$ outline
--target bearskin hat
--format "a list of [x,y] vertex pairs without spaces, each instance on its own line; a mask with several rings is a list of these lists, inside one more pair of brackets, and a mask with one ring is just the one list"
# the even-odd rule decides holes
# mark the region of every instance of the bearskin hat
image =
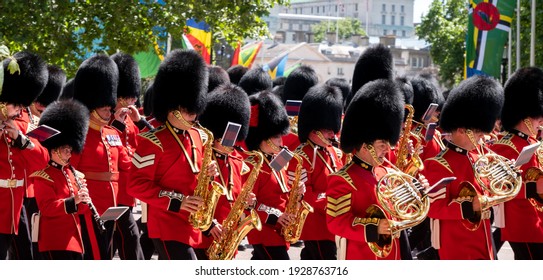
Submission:
[[413,104],[414,94],[412,85],[408,78],[404,76],[400,76],[395,78],[395,81],[404,97],[405,104]]
[[272,83],[274,88],[277,86],[284,85],[287,78],[288,77],[282,76],[278,77],[275,77],[277,78],[273,79]]
[[3,72],[4,79],[3,84],[0,88],[0,102],[28,106],[33,102],[43,90],[47,84],[48,78],[47,64],[37,55],[29,52],[24,51],[15,53],[13,56],[19,66],[20,71],[11,74],[8,66],[12,59],[8,58],[3,61]]
[[283,100],[284,89],[284,85],[277,85],[279,86],[275,86],[272,90],[272,93],[278,97],[280,99],[278,100]]
[[46,125],[60,131],[60,133],[43,141],[42,145],[50,150],[66,145],[70,145],[75,153],[80,153],[83,149],[89,125],[89,117],[90,113],[86,107],[78,101],[74,100],[64,100],[62,101],[56,101],[47,106],[40,118],[39,125]]
[[218,86],[215,90],[211,92],[205,110],[199,118],[201,124],[212,132],[216,139],[221,138],[227,126],[228,122],[232,122],[240,124],[242,126],[237,137],[237,141],[245,140],[249,129],[250,105],[249,99],[246,93],[239,87],[229,83]]
[[347,101],[348,104],[350,101],[362,86],[368,82],[379,79],[393,79],[393,58],[390,49],[381,44],[377,44],[377,45],[367,48],[358,59],[354,69],[352,81],[351,93]]
[[116,53],[111,56],[111,58],[116,64],[118,68],[119,74],[117,93],[117,98],[139,98],[140,94],[141,86],[141,81],[139,68],[138,64],[135,59],[131,55],[124,53]]
[[414,110],[414,120],[418,121],[422,121],[421,119],[429,106],[432,103],[440,104],[440,98],[438,90],[432,82],[426,79],[418,77],[416,77],[411,80],[414,96],[413,103],[412,103]]
[[303,99],[298,117],[298,136],[301,143],[306,142],[311,131],[314,130],[327,129],[331,130],[335,133],[339,132],[341,125],[341,118],[343,110],[343,101],[342,94],[338,87],[322,84],[311,87]]
[[342,94],[343,101],[345,102],[349,95],[351,90],[351,86],[347,80],[343,78],[339,78],[335,77],[337,78],[331,78],[326,81],[325,84],[339,88]]
[[263,91],[250,97],[251,109],[251,113],[249,127],[249,131],[245,142],[249,150],[257,150],[261,142],[272,137],[280,134],[285,135],[289,132],[290,122],[285,107],[275,95],[269,91]]
[[74,78],[70,78],[65,84],[59,97],[59,100],[70,100],[73,98],[74,92]]
[[340,147],[345,153],[350,153],[359,148],[363,144],[371,144],[377,140],[383,140],[388,141],[391,145],[395,145],[399,139],[404,117],[404,99],[396,83],[391,80],[379,79],[365,84],[355,95],[347,109],[344,119],[340,137],[341,141]]
[[519,122],[528,117],[536,118],[542,116],[543,116],[543,70],[536,67],[526,67],[518,70],[509,78],[504,87],[504,93],[505,99],[501,119],[504,129],[513,129]]
[[318,77],[315,71],[312,67],[305,65],[301,65],[292,71],[288,76],[285,82],[283,90],[283,102],[285,105],[287,100],[302,100],[305,95],[309,89],[318,83]]
[[80,66],[74,79],[74,98],[84,104],[91,112],[98,108],[109,106],[115,109],[117,98],[117,93],[119,74],[117,66],[113,60],[109,56],[102,54],[97,54],[85,60]]
[[458,128],[462,128],[476,130],[488,133],[492,131],[501,113],[504,101],[503,88],[494,78],[476,75],[469,78],[463,81],[455,88],[451,92],[448,99],[445,103],[440,118],[440,127],[446,132],[451,132]]
[[242,77],[248,72],[249,68],[241,65],[234,65],[227,69],[227,72],[229,76],[230,80],[230,82],[236,85],[239,85],[239,83]]
[[208,66],[209,73],[208,92],[212,91],[219,86],[226,83],[230,83],[230,79],[228,73],[222,67],[213,65],[212,66]]
[[153,113],[153,94],[154,96],[153,87],[153,83],[151,82],[147,87],[147,88],[144,94],[143,107],[143,112],[145,116],[151,116]]
[[208,69],[206,63],[199,53],[193,50],[184,50],[178,49],[169,53],[162,62],[160,66],[153,85],[154,96],[153,99],[153,114],[158,121],[165,122],[169,112],[182,108],[189,113],[195,114],[199,114],[203,111],[205,107],[208,84]]
[[250,96],[264,90],[271,90],[273,83],[271,78],[267,72],[261,68],[257,67],[250,70],[243,76],[239,82],[239,86],[243,88],[246,93]]
[[58,99],[62,91],[66,81],[66,75],[64,71],[60,68],[54,65],[50,65],[47,67],[48,71],[48,81],[46,86],[42,92],[35,101],[39,103],[44,106],[46,106]]

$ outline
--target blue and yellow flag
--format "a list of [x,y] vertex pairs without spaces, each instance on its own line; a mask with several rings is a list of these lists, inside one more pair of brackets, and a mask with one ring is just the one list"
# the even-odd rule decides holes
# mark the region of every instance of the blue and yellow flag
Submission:
[[515,8],[516,1],[502,0],[469,0],[468,25],[468,29],[466,41],[466,49],[465,70],[464,77],[467,78],[476,75],[484,75],[491,76],[496,78],[500,78],[500,68],[505,44],[506,44]]
[[269,62],[265,65],[263,67],[264,70],[268,72],[272,79],[283,76],[288,58],[288,53],[276,57]]
[[188,19],[186,25],[186,27],[184,31],[182,43],[184,49],[193,49],[200,53],[206,62],[210,65],[211,57],[211,46],[212,36],[209,25],[202,21],[197,23],[194,19]]

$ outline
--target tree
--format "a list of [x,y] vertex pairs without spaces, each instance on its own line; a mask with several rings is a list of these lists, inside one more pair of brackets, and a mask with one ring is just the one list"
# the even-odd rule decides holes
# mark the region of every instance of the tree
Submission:
[[165,1],[161,0],[117,1],[82,0],[54,0],[32,1],[4,0],[0,2],[0,44],[5,44],[13,51],[26,50],[34,52],[46,59],[49,63],[60,66],[72,76],[80,64],[89,54],[101,52],[113,53],[118,50],[128,53],[134,53],[148,50],[156,40],[165,41],[169,33],[175,38],[180,38],[186,20],[192,18],[204,21],[211,26],[215,40],[223,39],[230,44],[246,38],[256,38],[268,35],[267,26],[261,17],[269,14],[269,10],[276,4],[283,5],[288,4],[289,0],[177,0]]
[[460,81],[463,77],[464,66],[465,44],[468,14],[465,0],[434,0],[431,5],[428,14],[423,17],[420,25],[416,27],[416,33],[420,38],[425,40],[430,43],[430,54],[434,63],[439,67],[439,75],[441,82],[447,87],[451,87]]
[[[520,33],[520,47],[521,51],[520,60],[520,66],[523,67],[529,66],[529,62],[531,33],[531,0],[520,0],[520,26],[521,24]],[[539,66],[543,65],[543,53],[538,49],[543,41],[543,33],[540,31],[543,30],[543,10],[537,7],[536,12],[536,36],[535,41],[536,45],[535,60],[535,65]],[[513,71],[516,69],[516,50],[517,44],[516,40],[517,20],[515,13],[511,27],[512,37],[512,55],[509,63],[511,63]]]
[[[361,23],[358,19],[352,18],[345,18],[337,21],[338,27],[338,38],[343,40],[349,38],[354,35],[360,35],[365,36],[366,34],[362,27]],[[311,28],[312,31],[315,35],[315,41],[320,42],[326,39],[326,32],[336,32],[336,21],[321,21],[320,23],[312,25]]]

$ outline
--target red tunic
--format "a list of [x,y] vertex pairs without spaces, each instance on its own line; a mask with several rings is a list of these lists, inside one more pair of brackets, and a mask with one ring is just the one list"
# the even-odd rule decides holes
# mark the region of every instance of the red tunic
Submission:
[[[247,171],[248,167],[244,165],[241,155],[235,150],[231,154],[226,156],[215,152],[213,158],[218,164],[220,176],[215,177],[215,181],[225,187],[227,194],[220,197],[217,203],[214,218],[218,223],[222,224],[232,209],[232,205],[240,194],[242,187],[242,177]],[[202,242],[194,248],[208,248],[213,241],[212,236],[202,235]]]
[[[330,232],[326,226],[326,191],[328,186],[327,179],[328,175],[337,171],[343,167],[342,159],[342,154],[340,150],[331,146],[325,147],[318,146],[309,141],[299,146],[296,152],[303,160],[303,172],[306,189],[303,200],[307,202],[314,208],[314,212],[308,214],[302,232],[300,240],[326,240],[335,241],[334,235]],[[289,164],[289,176],[293,175],[296,168],[296,164]]]
[[[279,172],[272,170],[269,164],[271,159],[270,155],[265,155],[265,160],[253,188],[253,192],[256,196],[257,202],[255,209],[259,216],[262,223],[262,231],[252,230],[247,236],[250,244],[261,244],[264,246],[285,246],[289,247],[289,244],[280,233],[281,227],[276,221],[279,216],[284,212],[289,196],[290,187],[287,184],[288,179],[285,167]],[[251,156],[245,160],[251,169],[256,165]]]
[[83,204],[76,205],[74,197],[78,195],[78,188],[75,184],[74,176],[68,166],[61,167],[53,163],[44,169],[36,172],[31,175],[34,180],[36,199],[40,212],[40,224],[38,244],[40,252],[57,250],[66,251],[71,251],[80,253],[84,252],[80,225],[79,214],[91,215],[87,206]]
[[[170,129],[166,125],[138,135],[138,146],[132,160],[132,166],[127,187],[128,194],[148,204],[148,229],[150,238],[156,238],[166,241],[177,241],[194,247],[201,242],[201,230],[194,229],[188,220],[189,212],[180,210],[180,201],[167,192],[173,192],[187,196],[193,195],[197,182],[197,173],[193,172],[190,163],[194,163],[199,171],[202,163],[204,137],[199,130],[193,128],[186,131],[181,131],[174,128]],[[176,138],[177,137],[182,144],[188,156],[188,159]]]
[[[136,149],[137,145],[137,136],[139,133],[139,129],[135,124],[130,117],[125,117],[125,128],[123,131],[117,130],[121,138],[122,143],[125,148],[128,155],[131,159]],[[126,188],[129,172],[121,172],[118,183],[119,187],[117,198],[117,204],[127,206],[135,206],[135,199],[131,196],[127,194]]]
[[128,172],[130,165],[130,159],[121,141],[121,139],[117,131],[111,127],[107,126],[96,127],[91,121],[83,150],[80,154],[74,154],[70,160],[71,165],[77,170],[85,174],[89,194],[97,210],[100,215],[110,207],[117,206],[118,183],[119,173]]
[[366,211],[370,206],[379,204],[375,192],[375,190],[379,178],[387,171],[382,167],[373,167],[354,156],[352,161],[343,167],[339,172],[331,174],[328,178],[327,201],[327,211],[326,215],[328,228],[331,232],[347,243],[338,247],[338,258],[342,260],[343,256],[347,260],[379,260],[383,259],[394,260],[400,260],[400,247],[397,239],[392,239],[391,246],[391,253],[385,258],[379,258],[372,252],[366,241],[373,240],[378,237],[377,231],[378,219],[362,219],[369,218]]
[[425,168],[422,172],[432,186],[442,178],[454,176],[457,179],[441,190],[431,196],[430,197],[431,204],[428,216],[433,219],[439,220],[439,233],[440,247],[438,251],[440,258],[446,260],[487,259],[493,259],[494,255],[491,244],[491,230],[490,223],[488,218],[483,220],[477,230],[473,231],[464,226],[463,221],[466,222],[469,212],[472,212],[472,202],[462,202],[457,199],[461,190],[459,186],[461,182],[467,182],[471,183],[479,194],[484,193],[475,178],[472,163],[477,159],[478,155],[473,152],[469,152],[447,141],[447,148],[440,153],[439,155],[424,162]]
[[[526,191],[526,181],[523,181],[522,187],[518,195],[514,199],[504,203],[505,209],[505,227],[501,229],[501,237],[503,241],[522,242],[539,243],[543,243],[543,213],[538,211],[531,204],[527,198]],[[516,159],[523,147],[537,142],[536,138],[532,138],[525,134],[515,131],[504,136],[492,146],[492,150],[498,154],[510,159]],[[520,168],[524,171],[531,167],[536,167],[541,169],[541,166],[537,159],[537,156],[534,154],[529,161]]]

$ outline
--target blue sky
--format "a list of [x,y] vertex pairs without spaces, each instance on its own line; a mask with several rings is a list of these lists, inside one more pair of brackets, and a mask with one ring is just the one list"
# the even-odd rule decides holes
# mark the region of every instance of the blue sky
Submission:
[[422,14],[426,14],[428,11],[432,0],[415,0],[414,13],[414,23],[420,23]]

